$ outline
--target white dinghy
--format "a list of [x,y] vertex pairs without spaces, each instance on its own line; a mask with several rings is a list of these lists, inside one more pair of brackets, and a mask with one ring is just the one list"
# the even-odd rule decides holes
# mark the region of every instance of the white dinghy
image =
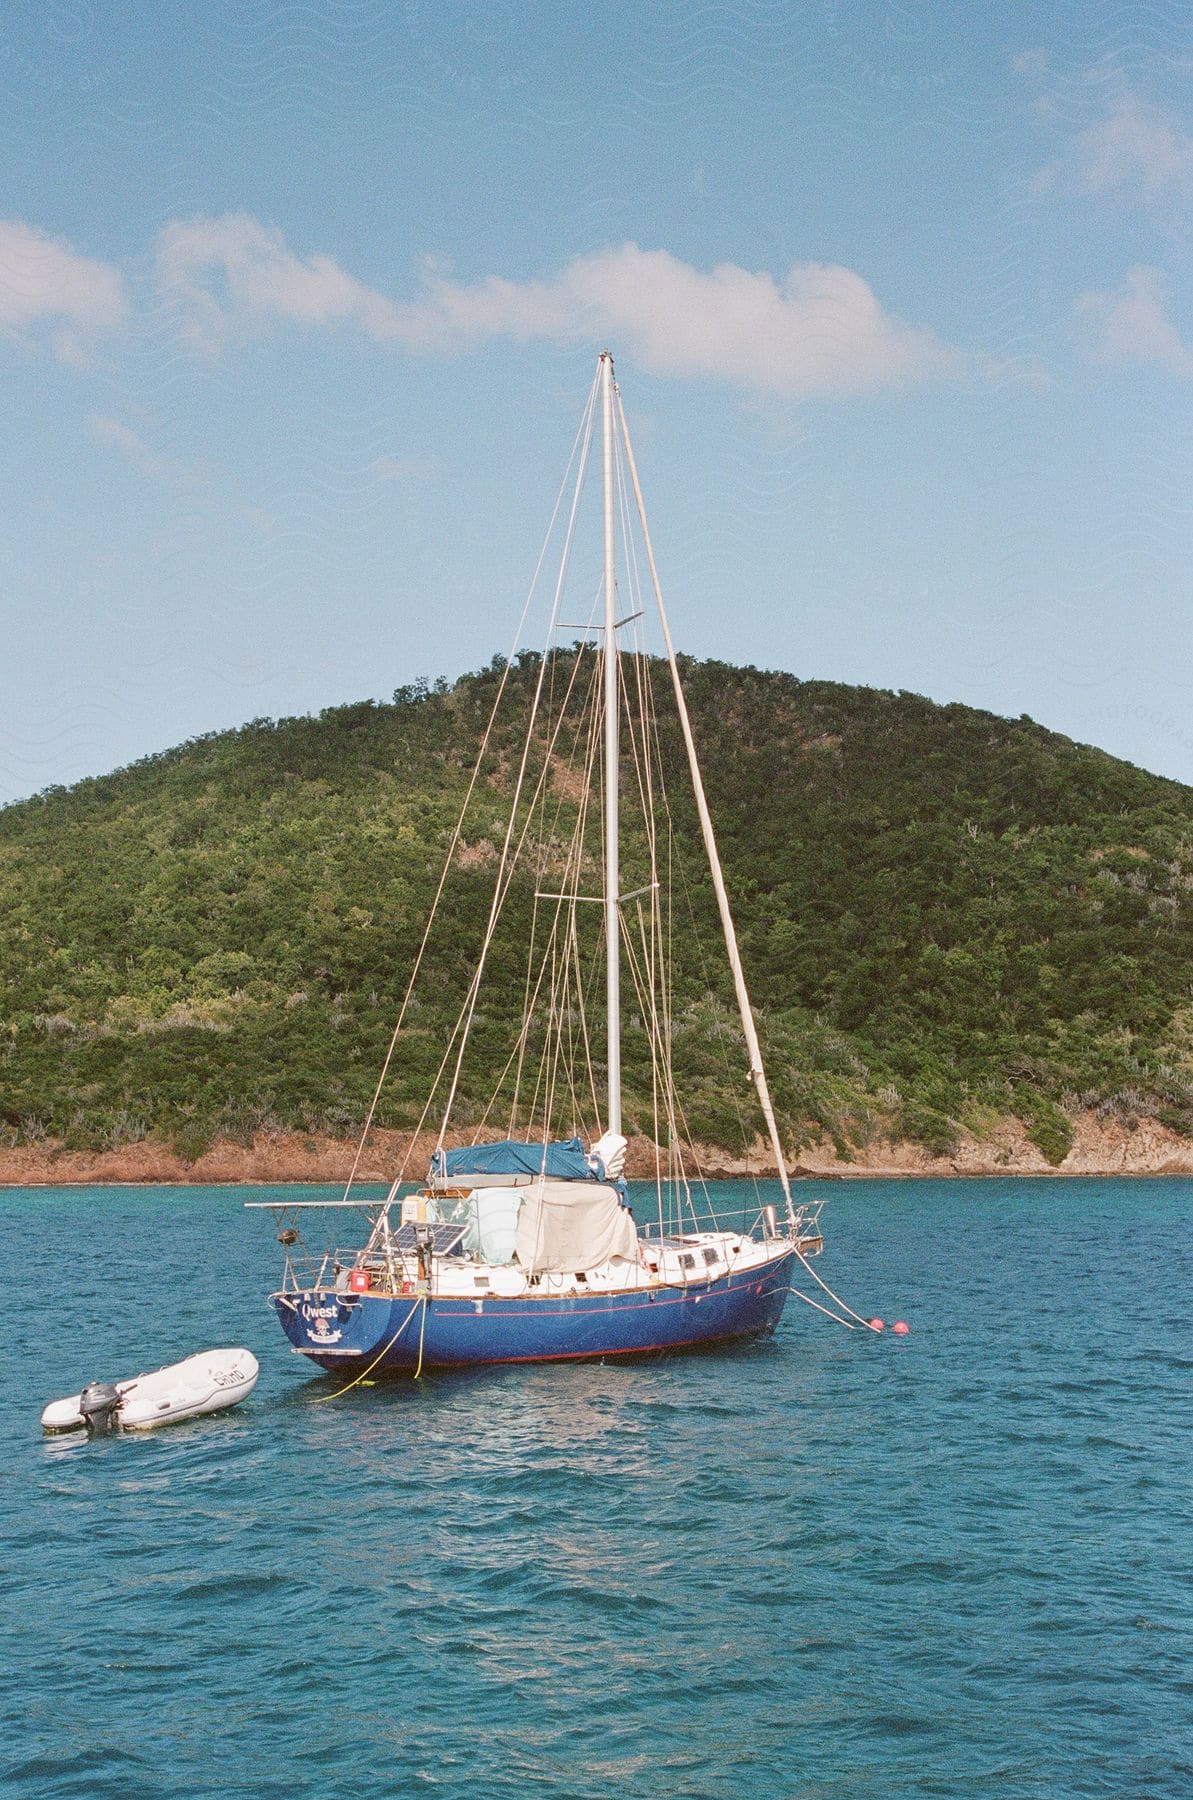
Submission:
[[49,1403],[40,1417],[43,1430],[57,1432],[86,1428],[91,1435],[102,1435],[117,1429],[147,1429],[225,1410],[241,1402],[255,1388],[260,1367],[251,1351],[240,1347],[215,1349],[195,1354],[176,1364],[120,1382],[92,1382],[78,1394]]

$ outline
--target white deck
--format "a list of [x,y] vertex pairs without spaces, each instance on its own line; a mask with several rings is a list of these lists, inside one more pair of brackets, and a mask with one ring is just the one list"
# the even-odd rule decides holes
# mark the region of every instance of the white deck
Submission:
[[[764,1266],[783,1253],[791,1240],[777,1237],[762,1241],[734,1232],[708,1231],[664,1239],[641,1237],[637,1262],[618,1258],[587,1271],[529,1274],[514,1264],[491,1264],[460,1256],[435,1257],[432,1290],[438,1297],[516,1297],[641,1291],[665,1287],[699,1287],[725,1275]],[[387,1259],[372,1255],[365,1261],[372,1279],[371,1291],[412,1291],[418,1278],[417,1259],[407,1254]],[[341,1291],[348,1287],[349,1271],[345,1269],[336,1281]]]

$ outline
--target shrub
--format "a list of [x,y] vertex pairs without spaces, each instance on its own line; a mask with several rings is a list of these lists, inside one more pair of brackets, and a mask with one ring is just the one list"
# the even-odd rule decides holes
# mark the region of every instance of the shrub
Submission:
[[897,1135],[920,1145],[933,1157],[944,1157],[956,1153],[958,1138],[956,1125],[950,1118],[934,1109],[916,1102],[908,1102],[901,1108],[896,1121]]

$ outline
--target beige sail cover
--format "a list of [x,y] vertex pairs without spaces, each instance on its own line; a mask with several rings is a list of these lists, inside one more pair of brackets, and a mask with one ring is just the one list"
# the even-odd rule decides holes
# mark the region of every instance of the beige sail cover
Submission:
[[541,1180],[523,1191],[515,1248],[518,1262],[530,1272],[588,1271],[614,1258],[637,1259],[638,1235],[629,1211],[621,1205],[617,1189],[595,1183]]

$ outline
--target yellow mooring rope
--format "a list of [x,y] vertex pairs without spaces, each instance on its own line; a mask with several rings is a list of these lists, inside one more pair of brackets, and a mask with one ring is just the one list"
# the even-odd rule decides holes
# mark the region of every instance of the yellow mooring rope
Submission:
[[314,1403],[321,1403],[344,1395],[367,1378],[397,1341],[421,1305],[424,1310],[420,1328],[419,1358],[414,1379],[421,1377],[423,1350],[423,1336],[425,1332],[426,1312],[429,1296],[425,1293],[414,1300],[414,1305],[393,1336],[380,1351],[375,1359],[350,1382],[328,1394],[317,1396]]

